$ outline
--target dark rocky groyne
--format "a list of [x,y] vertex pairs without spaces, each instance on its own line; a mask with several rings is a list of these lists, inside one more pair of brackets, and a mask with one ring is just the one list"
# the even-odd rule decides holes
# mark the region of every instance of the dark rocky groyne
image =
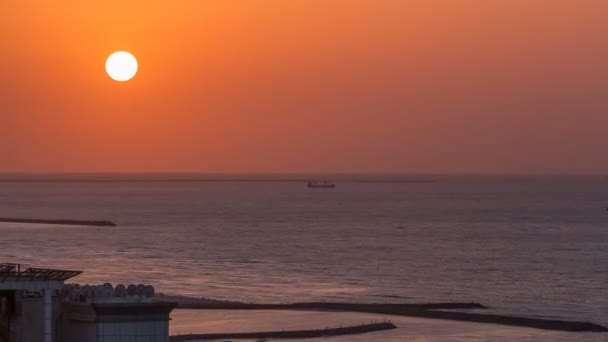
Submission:
[[462,321],[482,323],[487,323],[534,328],[546,330],[564,331],[571,332],[608,332],[608,328],[600,325],[588,322],[572,321],[559,320],[535,318],[524,317],[493,314],[470,313],[450,311],[431,310],[427,311],[423,311],[413,314],[405,313],[401,315],[438,319],[442,319]]
[[384,322],[382,323],[374,323],[354,326],[322,329],[308,330],[280,331],[241,333],[228,333],[206,334],[175,335],[170,337],[171,342],[193,341],[204,340],[235,339],[288,339],[317,338],[331,336],[349,335],[366,333],[394,329],[398,328],[390,322]]
[[438,303],[416,304],[370,304],[317,302],[284,304],[258,304],[227,302],[208,302],[192,300],[178,300],[178,308],[187,309],[256,310],[291,310],[338,311],[359,312],[389,315],[407,316],[424,318],[453,320],[470,322],[485,323],[535,328],[549,330],[575,332],[608,332],[608,328],[600,325],[588,322],[571,321],[523,317],[473,312],[451,311],[446,310],[487,309],[487,307],[479,303]]
[[55,219],[33,219],[11,218],[0,218],[0,222],[9,223],[17,223],[40,224],[63,225],[95,226],[104,227],[116,227],[117,225],[113,222],[105,220],[77,220]]

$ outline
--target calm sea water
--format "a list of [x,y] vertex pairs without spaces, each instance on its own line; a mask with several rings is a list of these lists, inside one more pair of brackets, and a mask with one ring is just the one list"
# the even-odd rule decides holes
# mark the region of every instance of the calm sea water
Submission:
[[115,283],[143,282],[153,284],[160,292],[256,302],[329,301],[399,302],[454,301],[478,301],[499,312],[592,321],[608,325],[608,177],[433,177],[433,183],[373,183],[339,182],[335,190],[308,189],[301,183],[117,182],[91,183],[0,183],[0,216],[43,218],[105,219],[117,222],[120,227],[106,228],[0,224],[0,261],[30,263],[34,265],[86,271],[74,281],[96,283],[109,281]]

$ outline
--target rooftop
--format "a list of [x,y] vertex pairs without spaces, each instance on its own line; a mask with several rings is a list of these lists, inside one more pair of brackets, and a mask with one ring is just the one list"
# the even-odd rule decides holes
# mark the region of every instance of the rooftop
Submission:
[[38,268],[30,267],[27,265],[11,263],[0,263],[0,286],[5,285],[19,283],[42,283],[59,282],[61,283],[66,280],[76,276],[82,273],[81,271],[62,270],[43,268]]

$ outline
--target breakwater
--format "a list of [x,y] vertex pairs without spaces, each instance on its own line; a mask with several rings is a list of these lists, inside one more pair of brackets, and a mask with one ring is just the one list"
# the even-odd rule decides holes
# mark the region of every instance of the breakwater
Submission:
[[12,218],[0,218],[0,222],[9,223],[17,223],[40,224],[63,225],[95,226],[110,227],[118,226],[113,222],[105,220],[81,220],[59,219],[34,219]]
[[546,330],[564,331],[571,332],[608,332],[608,327],[588,322],[572,321],[548,319],[534,318],[514,316],[494,314],[470,313],[448,311],[433,310],[429,311],[424,311],[414,314],[402,314],[404,315],[427,318],[452,320],[472,322],[497,324],[515,326],[534,328]]
[[236,339],[289,339],[312,338],[316,338],[332,336],[359,334],[387,330],[398,328],[390,322],[383,322],[381,323],[375,323],[360,325],[344,327],[331,328],[308,330],[278,331],[239,333],[194,334],[184,335],[175,335],[170,337],[170,342],[196,341],[201,340]]
[[225,302],[200,302],[189,300],[178,300],[178,308],[189,309],[255,310],[304,310],[325,311],[330,310],[337,311],[360,312],[389,315],[407,316],[434,319],[441,319],[471,322],[496,324],[534,328],[548,330],[576,332],[608,332],[608,327],[588,322],[572,321],[536,318],[473,312],[451,311],[446,310],[487,309],[487,307],[479,303],[434,303],[412,304],[368,304],[316,302],[284,304],[260,304]]

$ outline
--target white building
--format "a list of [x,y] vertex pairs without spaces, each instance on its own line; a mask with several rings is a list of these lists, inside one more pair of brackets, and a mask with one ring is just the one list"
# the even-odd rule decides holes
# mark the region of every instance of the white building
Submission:
[[19,264],[0,264],[0,337],[10,342],[51,342],[55,331],[54,312],[57,308],[56,301],[57,290],[61,289],[65,280],[80,274],[82,272],[27,267]]
[[170,313],[178,303],[159,301],[152,298],[153,287],[140,285],[145,291],[127,293],[124,286],[115,290],[108,284],[98,287],[85,287],[88,291],[70,290],[70,297],[65,294],[64,281],[80,274],[82,272],[35,268],[14,264],[0,264],[0,342],[15,342],[168,342]]
[[58,329],[59,340],[63,342],[80,342],[84,341],[91,342],[169,342],[169,313],[175,308],[176,303],[156,301],[139,302],[119,301],[111,301],[99,302],[94,303],[62,302],[63,317]]

